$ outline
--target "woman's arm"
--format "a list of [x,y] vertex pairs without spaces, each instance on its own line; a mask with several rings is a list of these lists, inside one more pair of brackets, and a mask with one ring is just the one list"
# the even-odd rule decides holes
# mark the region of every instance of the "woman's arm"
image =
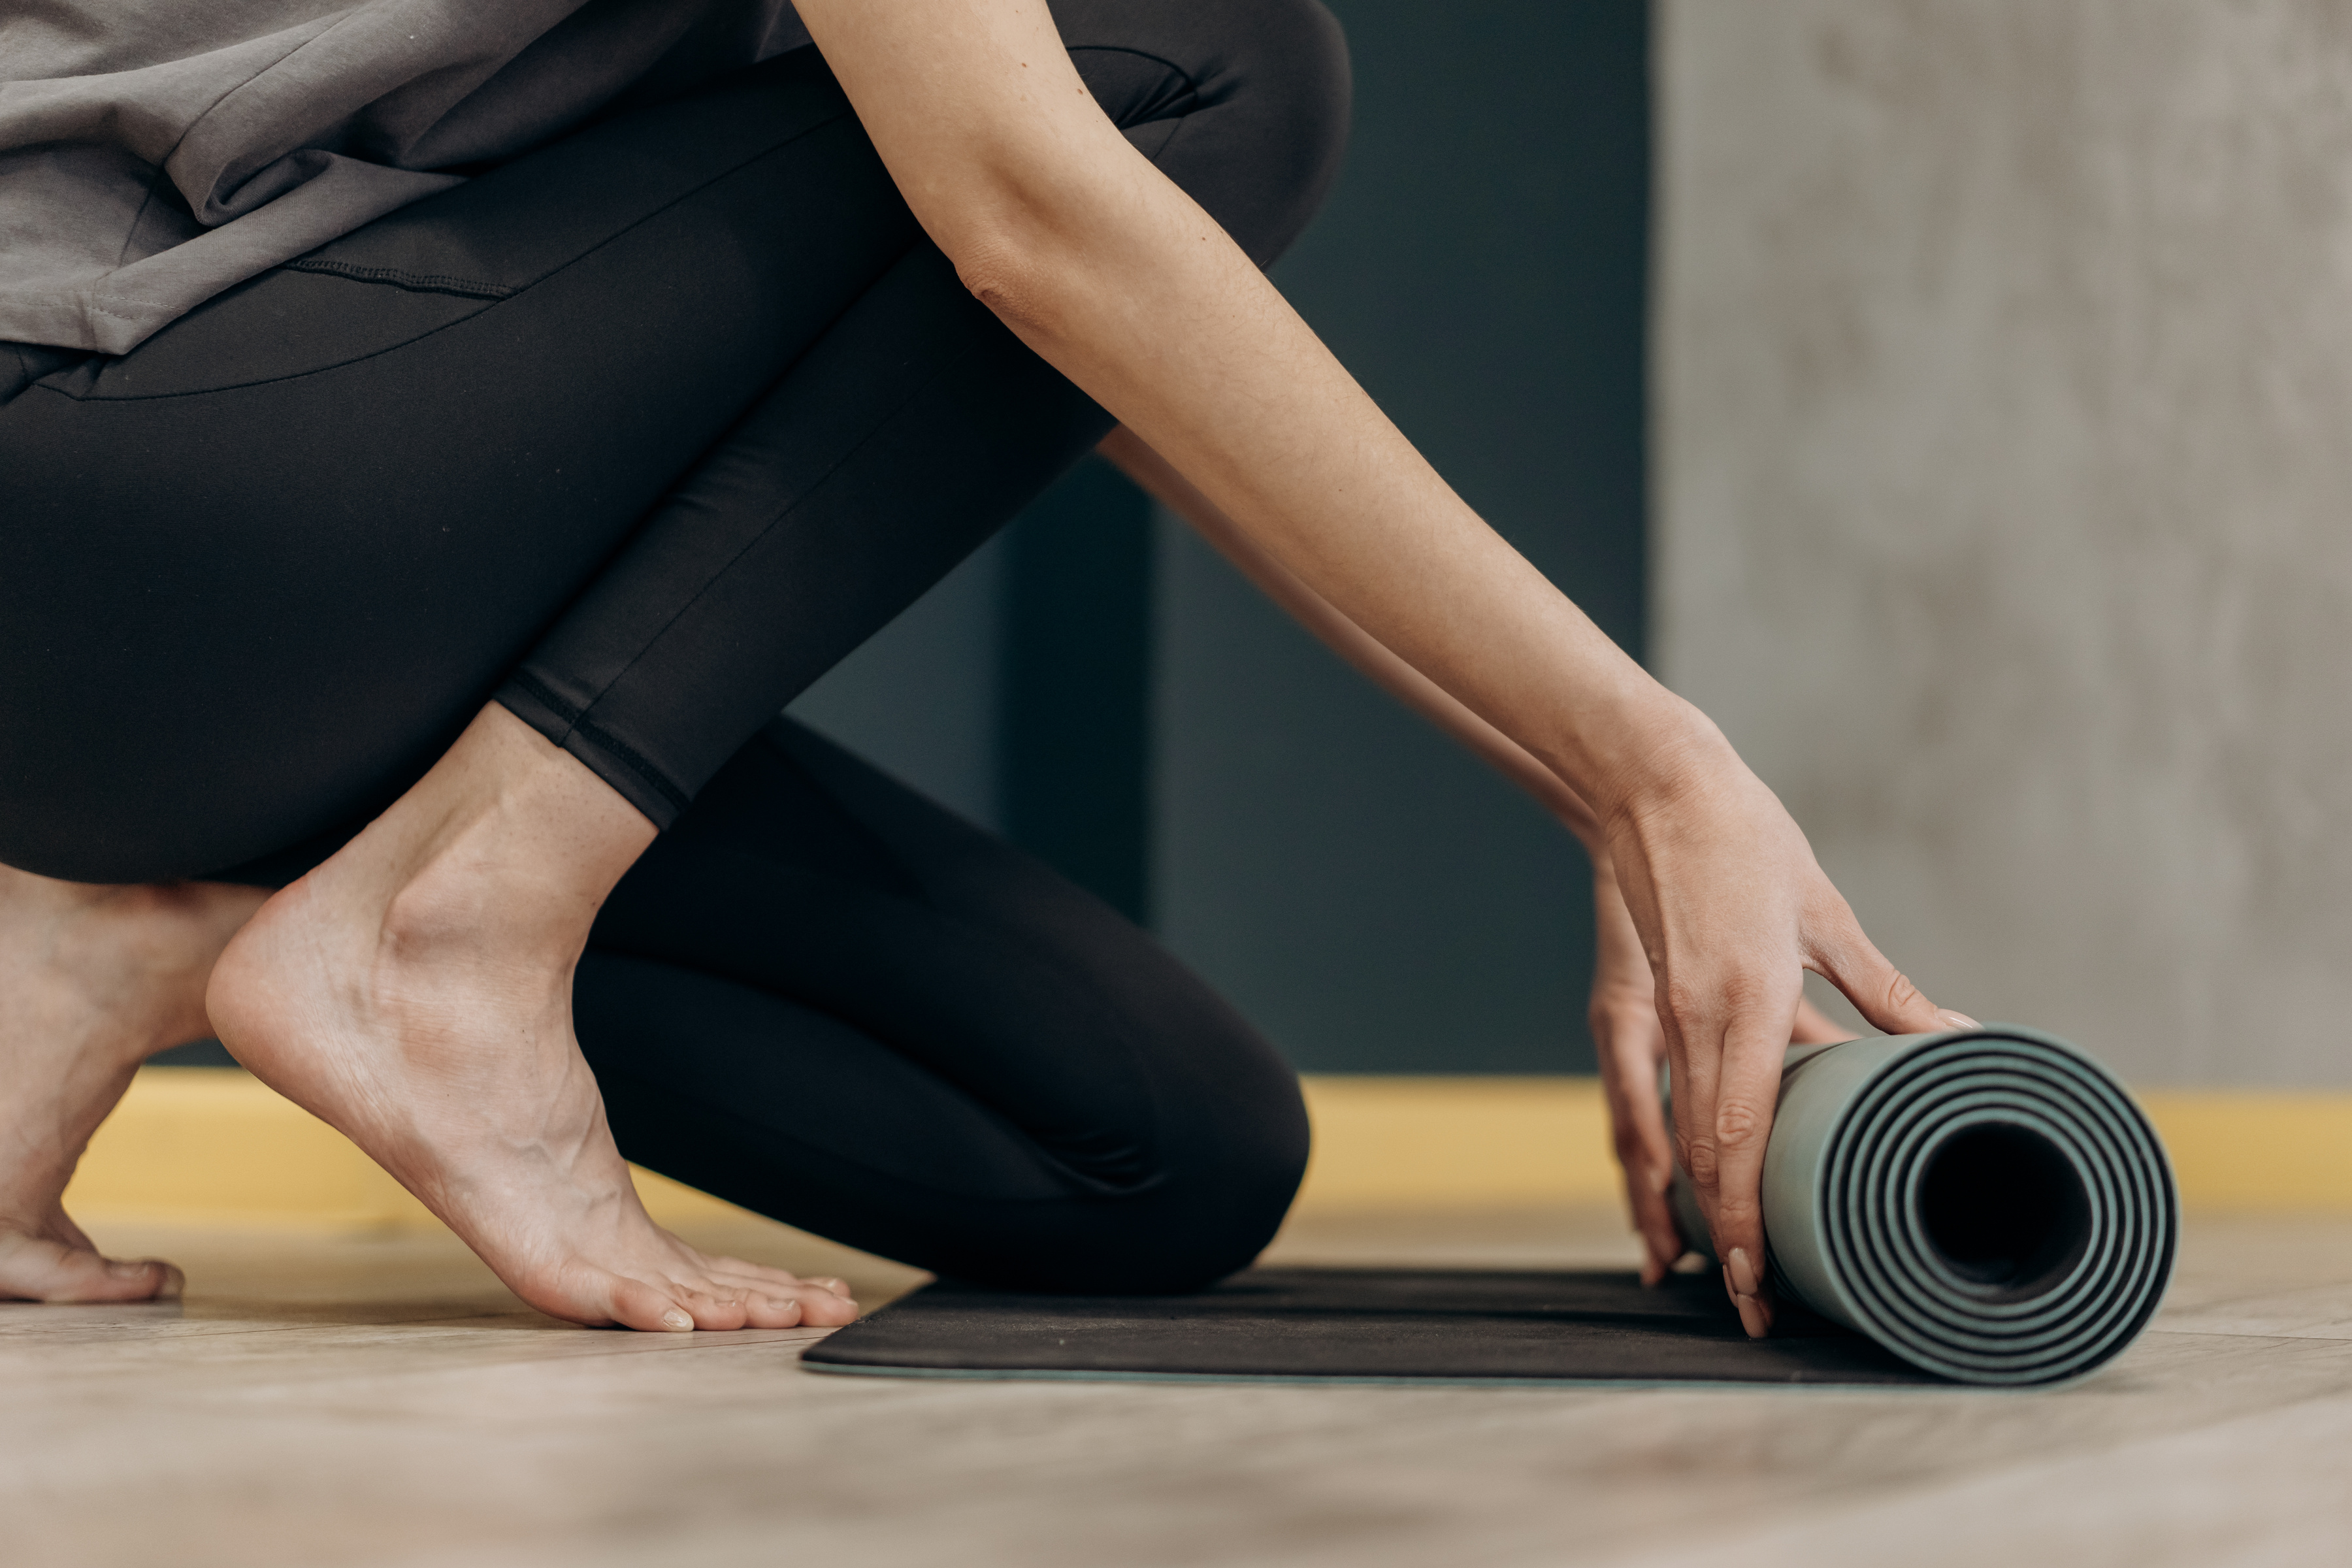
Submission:
[[1524,749],[1378,641],[1265,552],[1170,463],[1122,425],[1102,442],[1097,449],[1148,493],[1194,529],[1241,574],[1356,669],[1534,797],[1580,841],[1598,865],[1609,853],[1598,817],[1578,794]]
[[[1644,1245],[1643,1282],[1655,1283],[1686,1249],[1666,1196],[1675,1159],[1657,1093],[1658,1070],[1666,1055],[1651,969],[1619,888],[1599,820],[1580,796],[1534,757],[1374,639],[1264,552],[1169,463],[1122,426],[1103,441],[1097,449],[1152,497],[1194,529],[1240,573],[1359,671],[1530,795],[1584,845],[1592,866],[1597,950],[1587,1017],[1611,1114],[1613,1150],[1623,1175],[1631,1218]],[[1792,1043],[1827,1042],[1849,1037],[1810,1004],[1801,1000],[1791,1031]]]
[[1785,813],[1704,716],[1659,686],[1456,498],[1216,225],[1127,142],[1091,100],[1064,51],[1044,0],[803,0],[798,8],[913,211],[973,291],[1028,343],[1186,476],[1266,554],[1568,784],[1595,811],[1652,966],[1676,1081],[1676,1134],[1751,1331],[1765,1328],[1759,1179],[1783,1051],[1807,967],[1827,974],[1880,1028],[1935,1028],[1939,1016],[1870,944]]

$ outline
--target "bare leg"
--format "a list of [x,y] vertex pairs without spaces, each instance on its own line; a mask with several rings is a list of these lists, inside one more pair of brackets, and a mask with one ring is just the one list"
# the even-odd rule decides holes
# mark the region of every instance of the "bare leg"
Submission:
[[208,884],[100,887],[61,882],[0,867],[0,1298],[60,1301],[134,1300],[179,1293],[181,1271],[161,1260],[114,1261],[102,1258],[61,1206],[61,1196],[88,1140],[125,1091],[139,1063],[157,1051],[209,1034],[203,1003],[207,975],[227,940],[267,897],[260,890]]
[[697,1252],[650,1222],[607,1127],[601,1094],[572,1033],[571,981],[594,916],[612,887],[654,838],[654,826],[585,768],[499,706],[489,706],[425,778],[335,857],[270,900],[230,946],[213,973],[209,1008],[225,1043],[257,1076],[349,1135],[439,1215],[527,1302],[570,1321],[652,1330],[843,1324],[856,1313],[845,1287]]

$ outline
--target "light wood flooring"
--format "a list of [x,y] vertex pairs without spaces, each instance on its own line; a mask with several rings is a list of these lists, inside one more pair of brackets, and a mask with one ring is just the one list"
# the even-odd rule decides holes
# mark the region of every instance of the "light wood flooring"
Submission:
[[[1553,1391],[910,1382],[820,1376],[797,1368],[802,1331],[646,1337],[565,1328],[524,1310],[450,1238],[93,1226],[111,1247],[177,1257],[193,1281],[184,1305],[119,1309],[0,1305],[0,1563],[8,1568],[542,1568],[731,1564],[1157,1568],[1160,1565],[1844,1564],[2352,1564],[2352,1217],[2204,1219],[2190,1229],[2182,1271],[2158,1329],[2105,1374],[2059,1394]],[[1589,1266],[1631,1256],[1612,1215],[1574,1214],[1303,1221],[1276,1247],[1284,1261]],[[846,1273],[872,1306],[920,1277],[761,1223],[715,1225],[693,1238],[792,1267]]]

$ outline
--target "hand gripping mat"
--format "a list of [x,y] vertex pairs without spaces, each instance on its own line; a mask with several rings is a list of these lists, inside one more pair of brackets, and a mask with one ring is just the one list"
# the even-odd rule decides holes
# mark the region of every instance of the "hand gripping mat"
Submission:
[[1771,1340],[1748,1342],[1715,1275],[1675,1277],[1647,1289],[1630,1273],[1266,1268],[1248,1270],[1198,1294],[1171,1297],[1062,1297],[1001,1292],[942,1282],[916,1292],[814,1345],[803,1360],[814,1372],[923,1377],[1510,1384],[1585,1383],[1906,1385],[1942,1382],[1789,1302]]
[[[1955,1381],[1990,1385],[2047,1385],[2084,1377],[2122,1352],[2147,1327],[2171,1277],[2179,1204],[2169,1163],[2154,1127],[2116,1078],[2076,1046],[2029,1027],[1990,1025],[1937,1034],[1870,1038],[1790,1051],[1762,1174],[1763,1221],[1779,1291],[1921,1368]],[[1688,1183],[1677,1178],[1675,1195],[1685,1236],[1705,1235]]]

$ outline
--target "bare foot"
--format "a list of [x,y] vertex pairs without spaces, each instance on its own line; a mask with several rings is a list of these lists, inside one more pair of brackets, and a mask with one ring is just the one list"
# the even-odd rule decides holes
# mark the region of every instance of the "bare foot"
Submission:
[[113,1260],[103,1258],[62,1208],[61,1195],[91,1134],[121,1098],[141,1061],[161,1049],[209,1035],[202,1001],[208,972],[227,939],[267,896],[260,890],[210,884],[97,887],[61,882],[0,867],[0,1299],[58,1301],[125,1301],[179,1294],[181,1271],[159,1260]]
[[842,1324],[856,1315],[845,1285],[699,1253],[654,1224],[643,1209],[608,1128],[599,1090],[572,1033],[571,980],[597,907],[653,836],[652,826],[591,773],[500,708],[488,708],[432,773],[334,858],[272,899],[232,942],[213,973],[209,1009],[225,1044],[259,1078],[350,1136],[456,1231],[520,1297],[542,1311],[582,1323],[671,1331]]

